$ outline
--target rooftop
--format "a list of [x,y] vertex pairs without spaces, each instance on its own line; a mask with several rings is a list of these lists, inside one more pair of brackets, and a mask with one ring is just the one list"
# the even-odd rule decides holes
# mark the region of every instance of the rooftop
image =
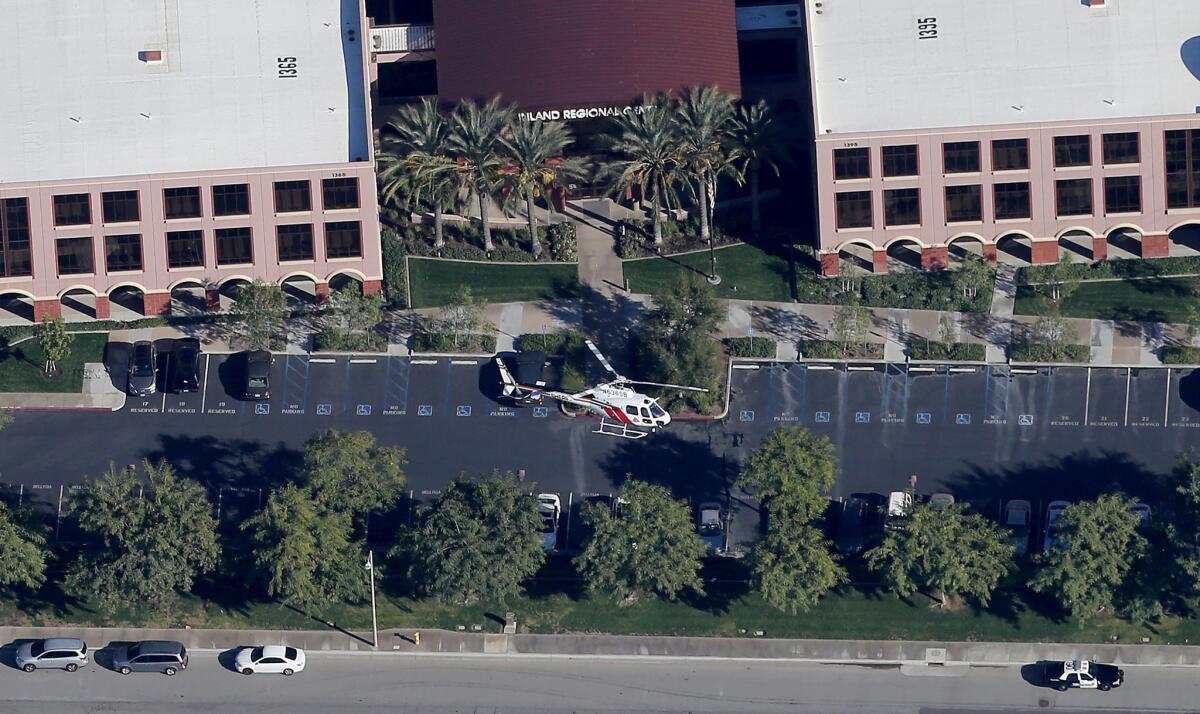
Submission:
[[0,25],[0,97],[0,183],[336,163],[370,159],[358,0],[0,0],[4,21]]
[[823,0],[808,0],[819,135],[847,133],[1188,114],[1200,113],[1200,14],[1197,0],[1108,0],[1104,7],[1089,8],[1080,0]]

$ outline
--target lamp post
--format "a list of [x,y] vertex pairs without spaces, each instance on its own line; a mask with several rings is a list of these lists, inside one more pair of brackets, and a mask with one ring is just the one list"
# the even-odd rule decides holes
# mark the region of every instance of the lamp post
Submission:
[[373,648],[378,649],[378,632],[376,602],[375,591],[375,583],[373,561],[373,551],[369,550],[367,562],[365,567],[369,574],[370,584],[372,615],[373,637],[372,644]]

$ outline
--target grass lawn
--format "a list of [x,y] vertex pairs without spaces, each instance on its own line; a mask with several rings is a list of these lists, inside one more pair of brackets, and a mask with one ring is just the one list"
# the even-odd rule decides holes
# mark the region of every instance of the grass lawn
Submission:
[[[719,298],[776,301],[791,301],[790,268],[787,259],[769,254],[754,246],[744,244],[717,249],[717,271],[723,281],[716,291]],[[637,259],[624,261],[624,275],[633,293],[652,293],[664,288],[682,272],[707,276],[709,269],[709,254],[707,250],[683,255]]]
[[104,348],[108,338],[107,334],[82,334],[74,336],[71,353],[59,366],[62,374],[55,380],[46,379],[42,370],[43,354],[36,339],[27,340],[11,346],[7,338],[0,338],[0,392],[45,392],[76,393],[82,391],[83,365],[87,362],[103,362]]
[[[1188,307],[1194,304],[1200,292],[1200,278],[1194,277],[1154,278],[1081,283],[1078,289],[1065,300],[1062,312],[1069,317],[1158,322],[1185,322]],[[1045,314],[1044,301],[1031,286],[1019,286],[1014,310],[1018,314],[1032,315]]]
[[410,258],[410,289],[414,308],[439,306],[448,303],[455,290],[462,285],[470,285],[474,297],[485,302],[509,302],[580,297],[577,268],[575,264],[516,265],[497,263],[472,263],[423,258]]

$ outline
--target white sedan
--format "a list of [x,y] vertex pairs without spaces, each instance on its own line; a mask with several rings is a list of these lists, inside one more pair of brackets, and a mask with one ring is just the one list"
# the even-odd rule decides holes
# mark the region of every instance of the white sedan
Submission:
[[276,646],[246,647],[238,651],[235,661],[235,669],[242,674],[249,675],[257,673],[282,674],[289,676],[304,669],[306,660],[304,651],[297,648],[274,645]]

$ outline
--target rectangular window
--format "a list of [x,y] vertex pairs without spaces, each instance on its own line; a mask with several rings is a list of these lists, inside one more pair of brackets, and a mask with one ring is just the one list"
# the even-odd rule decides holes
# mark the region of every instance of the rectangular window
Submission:
[[102,195],[102,213],[104,223],[117,223],[136,222],[140,221],[139,191],[131,191],[105,192]]
[[836,194],[836,223],[838,229],[861,228],[868,228],[873,226],[872,206],[872,195],[870,191],[859,191],[857,192],[846,192]]
[[1103,163],[1106,165],[1127,164],[1139,163],[1140,157],[1139,134],[1135,131],[1125,133],[1109,133],[1103,135],[1102,140]]
[[183,219],[200,218],[202,214],[200,187],[175,187],[164,189],[164,217],[169,220],[174,219]]
[[870,178],[870,153],[868,148],[846,148],[834,150],[834,180],[845,180],[866,179]]
[[167,244],[168,268],[183,268],[204,267],[203,231],[198,230],[168,232],[166,236]]
[[313,228],[311,224],[300,224],[296,225],[281,225],[277,227],[277,240],[279,261],[310,261],[314,259]]
[[946,186],[946,219],[948,223],[973,222],[982,222],[981,185],[976,185]]
[[143,270],[141,235],[136,234],[105,236],[107,273]]
[[1200,208],[1200,128],[1190,130],[1174,130],[1165,132],[1165,165],[1167,196],[1167,205],[1168,209],[1193,208]]
[[951,142],[943,144],[943,153],[944,173],[948,174],[963,173],[975,173],[980,171],[980,144],[976,141],[968,142]]
[[1012,171],[1029,169],[1029,144],[1026,138],[1011,139],[993,140],[992,147],[993,171]]
[[1090,216],[1093,212],[1092,189],[1092,179],[1081,179],[1059,180],[1055,182],[1056,196],[1056,217],[1079,216]]
[[1013,183],[995,184],[994,189],[995,215],[996,220],[1021,219],[1031,219],[1030,182],[1017,182]]
[[56,241],[56,245],[58,272],[59,276],[94,273],[94,264],[93,241],[90,237],[63,238]]
[[216,185],[212,187],[213,199],[213,216],[237,216],[250,214],[250,198],[248,184],[233,184],[229,185]]
[[1109,177],[1104,179],[1105,193],[1105,208],[1106,214],[1140,213],[1142,209],[1141,194],[1141,176],[1122,176],[1120,177]]
[[32,275],[28,199],[24,197],[2,199],[0,203],[0,254],[0,277],[26,277]]
[[884,190],[885,226],[902,226],[917,225],[921,224],[919,189],[915,188]]
[[901,145],[899,146],[888,146],[882,147],[882,177],[901,177],[918,176],[919,170],[918,145]]
[[361,234],[361,224],[357,221],[325,223],[326,251],[326,259],[336,258],[362,257]]
[[1055,168],[1063,168],[1087,166],[1091,165],[1090,142],[1090,135],[1075,135],[1073,136],[1059,136],[1054,138],[1055,156]]
[[217,266],[245,264],[253,263],[252,252],[251,231],[249,227],[221,229],[215,230],[216,254]]
[[274,190],[275,212],[280,213],[303,212],[311,211],[311,195],[310,182],[306,180],[298,180],[296,181],[283,181],[274,183]]
[[324,210],[356,209],[360,207],[358,185],[358,180],[355,176],[345,178],[323,179],[322,183],[323,201]]
[[66,226],[87,225],[91,223],[90,196],[85,194],[56,195],[53,197],[54,225],[59,227]]

